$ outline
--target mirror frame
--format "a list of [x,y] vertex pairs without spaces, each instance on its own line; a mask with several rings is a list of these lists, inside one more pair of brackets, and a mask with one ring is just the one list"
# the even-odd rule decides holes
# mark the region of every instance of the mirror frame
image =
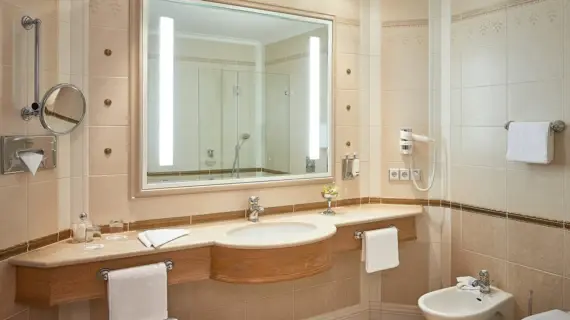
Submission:
[[143,110],[146,99],[144,87],[145,83],[144,75],[146,66],[143,61],[145,39],[146,27],[142,25],[145,13],[143,9],[143,4],[147,0],[130,0],[129,37],[129,77],[130,133],[129,172],[129,188],[131,198],[136,198],[224,191],[305,185],[326,184],[333,182],[336,175],[335,170],[335,115],[336,61],[336,22],[334,16],[278,6],[235,0],[201,0],[200,2],[222,5],[240,7],[247,9],[268,11],[276,13],[330,21],[331,25],[330,79],[329,128],[329,169],[324,177],[295,178],[279,180],[246,182],[238,180],[234,183],[228,183],[177,187],[145,188],[146,176],[146,149],[143,145],[146,126],[146,120]]
[[[65,135],[71,133],[81,125],[85,117],[87,110],[86,100],[84,95],[82,91],[76,86],[72,84],[65,83],[61,83],[54,86],[47,91],[44,95],[40,104],[39,117],[40,122],[45,129],[50,131],[53,135]],[[69,130],[62,132],[56,132],[45,120],[45,109],[46,103],[51,94],[55,92],[55,91],[64,87],[72,89],[79,93],[82,99],[83,105],[83,110],[82,115],[78,122],[74,127]]]

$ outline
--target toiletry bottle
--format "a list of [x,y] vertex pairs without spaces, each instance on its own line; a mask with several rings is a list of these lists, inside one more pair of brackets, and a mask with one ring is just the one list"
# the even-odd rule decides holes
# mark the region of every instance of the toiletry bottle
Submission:
[[92,225],[91,221],[88,218],[88,214],[84,212],[79,215],[79,222],[73,224],[72,227],[72,239],[74,243],[79,243],[83,242],[90,241],[90,239],[86,239],[86,235],[87,229],[91,227]]

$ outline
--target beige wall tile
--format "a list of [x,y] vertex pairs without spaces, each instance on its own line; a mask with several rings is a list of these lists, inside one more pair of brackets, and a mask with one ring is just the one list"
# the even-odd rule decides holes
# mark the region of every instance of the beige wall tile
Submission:
[[[27,88],[26,84],[26,76],[21,73],[20,69],[6,66],[0,67],[1,76],[0,74],[0,101],[1,105],[0,114],[0,128],[5,135],[21,135],[26,133],[26,122],[21,120],[20,114],[22,106],[27,105],[26,92]],[[22,83],[22,87],[17,86],[14,88],[13,83]]]
[[507,210],[511,212],[558,220],[564,219],[564,176],[556,172],[547,172],[535,170],[507,170]]
[[434,243],[440,243],[442,240],[442,230],[444,222],[445,215],[444,214],[444,208],[436,207],[424,207],[424,213],[416,218],[416,223],[417,241],[421,242]]
[[382,68],[381,77],[382,91],[421,89],[428,88],[429,82],[429,39],[427,26],[421,26],[410,28],[382,28],[382,47],[381,64]]
[[493,217],[482,214],[463,212],[462,215],[462,248],[468,250],[502,259],[506,258],[506,242],[507,238],[506,219]]
[[[356,126],[336,126],[335,129],[335,162],[340,162],[343,157],[347,154],[351,155],[355,153],[359,154],[359,128]],[[350,145],[349,147],[348,142]]]
[[[565,265],[564,276],[568,278],[570,278],[570,250],[567,249],[570,249],[570,233],[569,231],[565,231],[564,238],[564,244],[565,242],[564,249],[564,253]],[[570,291],[569,294],[570,296]]]
[[21,243],[26,242],[28,239],[27,225],[28,221],[27,216],[27,185],[22,184],[20,185],[0,188],[0,203],[2,203],[2,212],[0,215],[0,248],[6,248]]
[[30,183],[28,187],[28,194],[30,195],[27,200],[28,214],[28,233],[29,239],[34,239],[58,232],[58,220],[59,222],[58,205],[59,195],[58,180],[53,180],[51,181],[35,183]]
[[428,92],[427,88],[412,90],[404,90],[382,91],[382,123],[384,126],[399,127],[412,127],[414,132],[420,128],[424,128],[428,126],[429,120]]
[[331,310],[337,310],[360,304],[360,278],[353,278],[351,279],[347,279],[335,281],[333,287],[333,293],[328,303]]
[[59,320],[90,320],[90,305],[89,301],[84,301],[80,302],[76,302],[59,306]]
[[509,83],[542,80],[562,77],[563,67],[563,14],[563,1],[559,0],[541,2],[531,6],[519,6],[508,9],[508,67]]
[[0,286],[3,290],[0,290],[0,318],[4,319],[23,311],[25,307],[14,302],[15,296],[15,291],[16,285],[15,281],[16,277],[16,271],[14,267],[10,265],[7,261],[0,261]]
[[[129,135],[129,127],[91,127],[89,130],[89,155],[90,175],[101,175],[124,174],[128,174]],[[110,156],[104,152],[108,148],[112,149]]]
[[11,317],[7,318],[7,320],[29,320],[30,315],[29,314],[29,310],[25,310]]
[[451,193],[452,200],[458,202],[502,211],[506,210],[506,199],[507,195],[506,176],[506,170],[502,168],[467,166],[453,166],[450,179],[452,188]]
[[400,265],[396,268],[388,270],[382,272],[382,302],[403,304],[410,305],[415,305],[419,297],[429,291],[429,265],[430,243],[411,242],[409,243],[402,243],[399,248],[400,252]]
[[43,308],[30,308],[29,313],[29,320],[58,320],[59,316],[58,307],[56,306],[57,307]]
[[345,53],[356,54],[360,53],[360,28],[357,26],[348,24],[340,23],[336,23],[336,36],[335,40],[337,53]]
[[294,294],[294,310],[295,312],[294,319],[304,319],[325,313],[331,311],[329,304],[330,297],[333,290],[334,283],[330,282],[325,284],[300,290],[296,290]]
[[513,84],[509,85],[508,96],[509,105],[508,106],[508,112],[510,120],[521,121],[550,121],[553,119],[562,119],[564,115],[563,104],[563,79],[553,80],[527,83]]
[[566,310],[570,309],[570,279],[566,278],[564,278],[564,295],[563,308]]
[[358,126],[360,122],[359,109],[359,90],[337,90],[335,100],[336,98],[335,107],[336,114],[335,117],[335,125],[339,126]]
[[284,294],[258,299],[247,304],[246,311],[246,320],[264,320],[268,319],[283,320],[294,320],[294,297],[292,292],[290,293]]
[[531,269],[525,267],[512,264],[507,264],[507,286],[506,291],[514,295],[516,303],[516,313],[515,318],[524,318],[528,313],[527,306],[529,291],[533,289],[533,313],[538,313],[554,309],[560,309],[563,305],[563,278],[558,276]]
[[[90,125],[99,126],[122,125],[129,125],[128,78],[91,78],[89,85]],[[104,102],[109,99],[111,103],[108,107]]]
[[[335,67],[336,71],[335,85],[337,89],[351,90],[355,90],[359,88],[359,74],[358,55],[354,54],[337,54],[336,57]],[[350,69],[350,75],[348,70]]]
[[559,253],[564,251],[564,230],[511,220],[508,220],[508,261],[560,275],[563,275],[564,263],[564,257]]
[[129,23],[129,0],[96,0],[91,2],[89,8],[89,22],[91,26],[115,28],[118,29],[128,29]]
[[507,166],[505,158],[507,143],[507,134],[505,129],[501,127],[463,127],[461,131],[460,163],[465,165],[480,166],[487,166],[499,168]]
[[89,199],[90,209],[89,211],[90,217],[94,224],[106,224],[111,220],[123,219],[125,221],[130,221],[128,191],[128,177],[125,175],[108,176],[89,177]]
[[[75,200],[72,200],[72,193],[71,188],[72,186],[70,178],[57,179],[57,194],[58,198],[57,203],[58,225],[58,231],[69,229],[71,224],[71,207]],[[82,194],[79,196],[82,197]]]
[[496,86],[492,86],[468,88],[463,89],[462,94],[461,111],[462,125],[467,126],[503,126],[507,120],[507,90],[505,85],[500,85]]
[[[90,53],[89,62],[89,68],[91,76],[116,77],[128,77],[128,32],[124,30],[95,27],[90,27],[90,38],[89,49]],[[111,56],[106,56],[104,53],[107,48],[112,51]]]
[[231,304],[222,306],[212,309],[208,310],[198,309],[192,309],[190,312],[190,317],[185,319],[193,319],[216,320],[246,320],[246,307],[245,303],[233,303]]
[[333,259],[332,277],[336,280],[344,280],[350,278],[358,278],[360,274],[361,264],[361,252],[357,250],[357,251],[348,252],[335,255]]

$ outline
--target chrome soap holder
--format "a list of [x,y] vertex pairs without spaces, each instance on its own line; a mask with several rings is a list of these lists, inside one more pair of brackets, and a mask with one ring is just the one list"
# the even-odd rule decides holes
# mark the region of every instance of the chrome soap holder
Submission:
[[346,155],[342,160],[342,179],[345,180],[354,180],[359,174],[359,170],[360,161],[357,156],[356,153],[352,155]]
[[20,158],[20,153],[27,152],[35,152],[43,155],[43,159],[40,165],[40,170],[51,169],[56,168],[57,160],[57,140],[55,136],[4,136],[0,138],[1,152],[0,152],[2,160],[0,169],[2,174],[10,174],[27,172],[28,170],[26,166]]

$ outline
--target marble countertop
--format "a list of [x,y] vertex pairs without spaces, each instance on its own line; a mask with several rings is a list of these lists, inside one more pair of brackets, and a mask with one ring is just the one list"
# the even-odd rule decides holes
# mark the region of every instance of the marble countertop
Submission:
[[334,235],[337,227],[408,217],[418,215],[423,212],[422,206],[409,205],[367,204],[335,208],[337,214],[333,216],[325,216],[320,214],[315,210],[287,214],[264,216],[260,217],[260,224],[279,222],[298,222],[315,224],[317,228],[308,236],[302,237],[293,243],[289,242],[282,244],[275,242],[261,246],[255,246],[250,243],[236,243],[235,240],[228,239],[227,232],[233,229],[251,225],[253,223],[243,220],[234,220],[177,227],[189,230],[189,235],[175,240],[157,249],[145,247],[137,238],[138,232],[126,232],[127,239],[121,240],[106,240],[104,234],[102,240],[97,241],[105,245],[102,249],[85,251],[83,244],[74,244],[66,240],[14,257],[9,260],[12,265],[42,268],[48,268],[122,258],[154,254],[215,245],[231,247],[255,249],[265,249],[305,244],[320,241]]

